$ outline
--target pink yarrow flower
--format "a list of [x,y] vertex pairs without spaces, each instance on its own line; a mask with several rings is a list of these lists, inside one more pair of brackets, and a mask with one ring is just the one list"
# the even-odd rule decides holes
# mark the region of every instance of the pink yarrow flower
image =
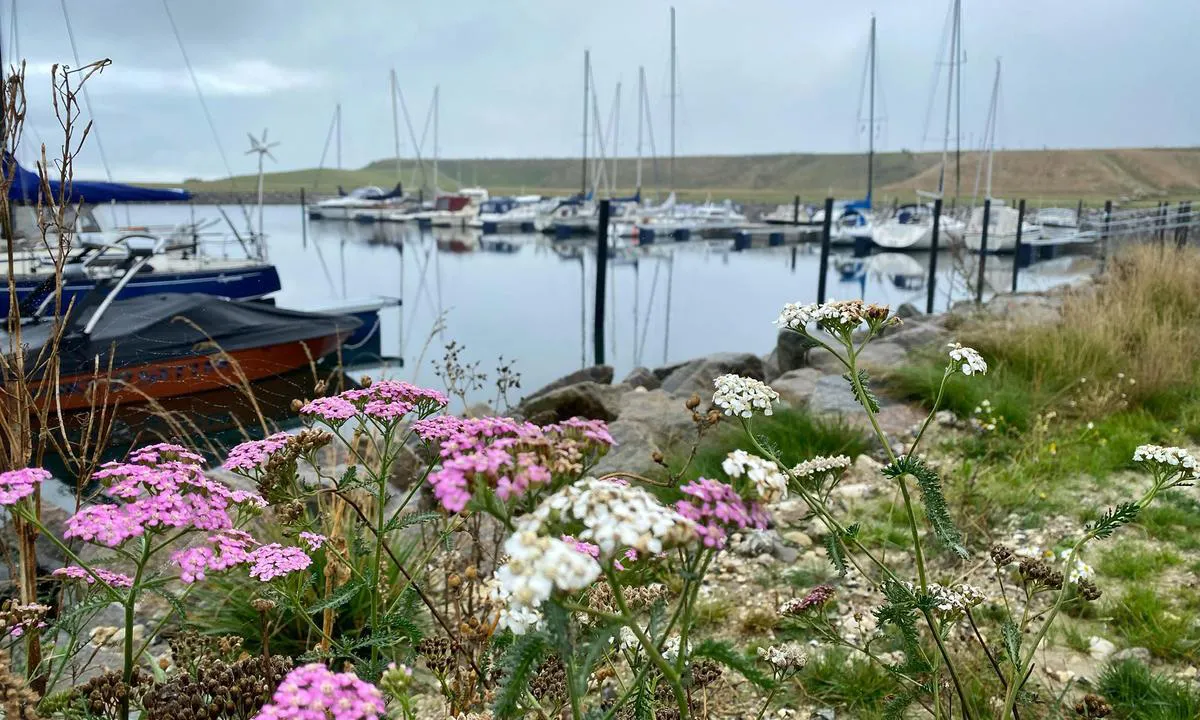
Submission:
[[731,486],[718,481],[700,477],[694,482],[684,485],[679,489],[689,498],[676,502],[676,509],[681,515],[697,523],[704,546],[719,548],[724,547],[728,531],[750,527],[761,529],[767,528],[769,518],[759,504],[743,500]]
[[28,496],[33,494],[37,486],[52,476],[48,471],[38,468],[25,468],[16,470],[0,473],[0,505],[11,506]]
[[54,570],[51,574],[55,577],[74,580],[82,580],[89,585],[95,584],[97,575],[105,583],[112,587],[127,588],[132,587],[133,581],[129,576],[101,568],[92,568],[94,575],[83,567],[71,565]]
[[219,572],[250,562],[251,550],[259,544],[246,532],[232,529],[207,537],[210,546],[201,546],[190,548],[172,553],[171,560],[180,567],[180,580],[186,584],[206,580],[206,573],[210,571]]
[[129,460],[133,463],[152,465],[157,465],[164,462],[183,462],[201,465],[205,462],[203,456],[180,445],[169,443],[158,443],[137,449],[130,454]]
[[268,545],[264,545],[251,552],[248,560],[251,566],[249,575],[265,582],[305,569],[312,564],[312,560],[301,548],[292,546],[283,546],[277,543],[273,543]]
[[385,715],[386,709],[382,693],[374,686],[360,679],[352,673],[334,673],[321,664],[313,663],[293,669],[284,679],[275,692],[270,703],[264,706],[253,720],[377,720]]
[[312,551],[319,550],[327,540],[326,536],[319,534],[305,531],[300,533],[299,536],[304,543]]
[[248,472],[260,469],[267,463],[271,456],[285,448],[292,436],[285,432],[279,432],[262,439],[245,442],[233,447],[223,466],[226,470]]
[[340,396],[316,398],[302,406],[300,412],[303,415],[315,416],[332,425],[339,425],[357,414],[357,408],[348,400]]

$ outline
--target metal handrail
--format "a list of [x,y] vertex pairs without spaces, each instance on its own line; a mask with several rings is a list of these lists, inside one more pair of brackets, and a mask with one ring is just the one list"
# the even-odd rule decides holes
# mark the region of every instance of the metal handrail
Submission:
[[[157,240],[155,247],[137,259],[121,277],[107,296],[101,301],[83,329],[84,335],[90,335],[101,318],[121,292],[138,272],[159,252],[165,244],[165,239],[147,235],[141,235],[145,237]],[[134,235],[125,237],[139,237]]]

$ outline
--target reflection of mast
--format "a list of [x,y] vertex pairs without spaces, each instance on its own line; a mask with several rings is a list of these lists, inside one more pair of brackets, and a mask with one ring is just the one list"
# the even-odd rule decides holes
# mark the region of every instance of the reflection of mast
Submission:
[[663,364],[667,364],[668,353],[669,349],[670,326],[671,312],[672,288],[673,269],[675,253],[671,252],[669,256],[667,271],[667,281],[665,311],[663,355]]

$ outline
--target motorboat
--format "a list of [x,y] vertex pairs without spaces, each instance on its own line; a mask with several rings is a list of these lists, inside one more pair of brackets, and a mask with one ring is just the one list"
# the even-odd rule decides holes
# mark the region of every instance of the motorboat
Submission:
[[[1020,222],[1019,211],[1009,206],[1003,205],[994,200],[989,213],[987,247],[987,252],[996,253],[1014,252],[1018,225],[1020,223],[1022,242],[1033,242],[1039,240],[1042,234],[1040,226],[1031,222]],[[964,244],[969,250],[977,252],[981,250],[984,207],[976,207],[971,211],[964,234]]]
[[[886,220],[874,224],[872,237],[876,245],[887,250],[923,250],[932,248],[933,219],[931,210],[926,204],[901,205],[892,216]],[[947,247],[961,242],[964,226],[959,220],[947,215],[941,215],[939,219],[939,247]]]
[[533,232],[536,228],[536,223],[540,213],[551,208],[555,201],[548,201],[537,195],[527,195],[514,197],[492,198],[481,203],[479,214],[467,223],[468,227],[481,229],[486,233],[502,232],[508,230],[518,230],[524,232]]
[[807,225],[813,222],[814,209],[807,205],[781,204],[771,211],[764,214],[760,217],[760,222],[773,225]]
[[[65,412],[91,408],[97,368],[110,369],[108,400],[122,405],[144,403],[253,382],[290,372],[331,355],[362,323],[352,316],[283,310],[265,302],[237,301],[205,294],[151,294],[120,300],[122,291],[155,256],[151,251],[135,251],[135,261],[120,278],[103,283],[64,315],[38,314],[21,323],[21,343],[26,356],[26,367],[39,367],[35,361],[61,329],[54,403]],[[12,340],[5,336],[3,347],[12,347]],[[35,384],[45,379],[33,377]]]
[[390,192],[385,191],[377,186],[366,186],[357,188],[347,193],[339,185],[338,196],[321,200],[308,207],[308,218],[315,220],[353,220],[357,214],[363,211],[371,211],[380,212],[394,207],[405,198],[401,184],[397,183],[396,187]]

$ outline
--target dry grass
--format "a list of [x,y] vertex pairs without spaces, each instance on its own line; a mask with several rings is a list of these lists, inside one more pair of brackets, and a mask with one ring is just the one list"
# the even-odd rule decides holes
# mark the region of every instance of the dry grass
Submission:
[[1069,294],[1064,301],[1062,322],[1056,325],[1030,324],[999,333],[985,326],[966,331],[965,340],[1045,392],[1054,393],[1079,384],[1079,379],[1110,380],[1122,372],[1137,383],[1123,386],[1131,404],[1158,406],[1195,387],[1200,364],[1200,292],[1200,250],[1139,246],[1123,250],[1110,263],[1109,272],[1096,283]]

